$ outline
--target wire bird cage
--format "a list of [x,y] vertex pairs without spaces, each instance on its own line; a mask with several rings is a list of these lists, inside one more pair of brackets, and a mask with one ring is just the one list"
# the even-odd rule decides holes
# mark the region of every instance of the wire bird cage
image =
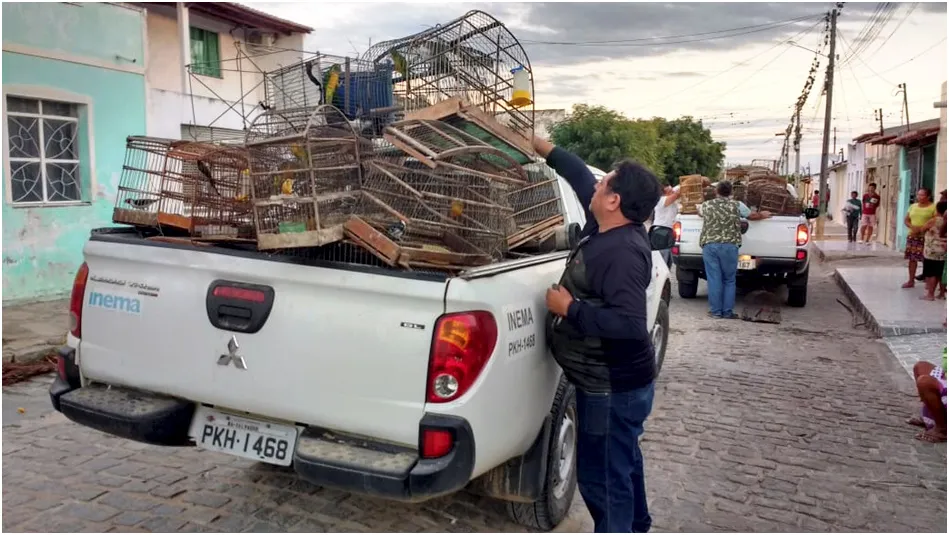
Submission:
[[544,163],[537,163],[529,166],[526,170],[528,178],[528,185],[509,191],[506,195],[506,205],[511,207],[513,211],[511,224],[508,229],[508,247],[513,248],[535,239],[542,239],[555,231],[557,227],[563,223],[563,213],[557,184],[558,176],[555,171]]
[[441,252],[481,253],[487,256],[486,261],[502,257],[506,251],[506,230],[512,211],[497,202],[503,192],[493,188],[504,188],[503,184],[495,184],[478,174],[450,168],[440,167],[434,170],[421,166],[399,165],[387,159],[376,159],[368,163],[357,215],[376,227],[384,229],[388,237],[404,247],[419,247]]
[[505,152],[443,121],[412,119],[394,123],[385,129],[384,139],[405,153],[432,168],[441,165],[445,167],[461,167],[471,171],[491,175],[490,179],[503,182],[522,183],[527,182],[527,177],[521,165]]
[[234,238],[252,238],[253,234],[249,229],[249,205],[246,198],[242,201],[239,196],[249,194],[246,179],[247,160],[239,148],[223,148],[213,144],[137,136],[129,136],[127,140],[126,157],[113,211],[113,222],[150,227],[170,227],[186,231],[197,237],[212,239],[225,237]]
[[398,109],[394,104],[392,65],[378,64],[354,58],[317,53],[311,58],[264,74],[265,100],[266,108],[274,111],[330,105],[340,110],[361,135],[380,135],[385,125],[395,120]]
[[503,24],[487,13],[475,10],[447,23],[404,38],[382,42],[371,47],[361,57],[374,64],[391,64],[393,71],[393,84],[395,104],[407,112],[425,108],[452,97],[459,97],[492,115],[503,119],[511,129],[528,141],[534,132],[533,79],[529,59],[521,44]]
[[314,108],[299,108],[284,110],[269,110],[256,118],[249,130],[246,145],[249,157],[255,223],[259,249],[272,249],[319,246],[341,240],[343,236],[342,226],[356,206],[361,174],[360,151],[366,149],[368,142],[359,138],[342,112],[333,106],[321,105]]

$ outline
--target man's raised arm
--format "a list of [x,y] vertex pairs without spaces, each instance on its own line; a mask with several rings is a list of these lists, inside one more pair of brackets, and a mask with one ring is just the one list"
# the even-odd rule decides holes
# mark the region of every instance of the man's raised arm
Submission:
[[583,160],[566,150],[556,146],[544,139],[534,136],[533,141],[533,148],[538,154],[546,159],[546,163],[568,182],[576,194],[586,213],[586,217],[589,222],[594,217],[589,212],[589,205],[592,199],[596,183],[596,179]]

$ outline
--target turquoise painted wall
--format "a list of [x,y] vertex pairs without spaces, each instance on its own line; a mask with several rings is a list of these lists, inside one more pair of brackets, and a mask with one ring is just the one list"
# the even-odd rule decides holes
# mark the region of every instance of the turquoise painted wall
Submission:
[[[91,229],[111,225],[111,214],[123,162],[126,136],[146,132],[145,75],[3,51],[2,76],[4,89],[27,86],[55,89],[88,97],[92,105],[83,108],[80,126],[80,147],[87,154],[91,143],[94,156],[94,181],[86,160],[83,172],[83,205],[18,208],[6,201],[6,176],[3,181],[2,282],[4,304],[68,295],[75,272],[82,260],[82,249]],[[131,58],[142,50],[142,17],[134,11],[105,4],[83,4],[84,16],[51,26],[44,32],[28,32],[28,27],[71,6],[63,4],[3,4],[3,28],[5,45],[13,38],[27,41],[33,46],[93,54],[99,57],[118,54]],[[90,47],[100,42],[109,47],[121,45],[127,48],[89,53]],[[66,35],[54,33],[51,29],[58,27],[69,31]],[[12,37],[7,28],[16,28]]]
[[139,11],[111,4],[86,2],[74,4],[58,2],[40,4],[24,2],[2,4],[2,27],[4,43],[14,43],[35,48],[105,61],[110,63],[144,65],[143,19]]

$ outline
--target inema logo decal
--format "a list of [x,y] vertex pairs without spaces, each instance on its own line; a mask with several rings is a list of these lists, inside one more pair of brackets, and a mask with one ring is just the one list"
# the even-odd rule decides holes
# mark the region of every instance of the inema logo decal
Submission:
[[111,294],[106,294],[98,292],[92,292],[89,294],[88,305],[92,307],[100,308],[117,311],[130,314],[141,314],[141,303],[139,299],[127,296]]

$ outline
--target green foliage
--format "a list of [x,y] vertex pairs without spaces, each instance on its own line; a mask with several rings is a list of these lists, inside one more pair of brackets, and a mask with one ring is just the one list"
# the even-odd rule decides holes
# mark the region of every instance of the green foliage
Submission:
[[555,144],[575,153],[592,166],[608,171],[615,162],[625,158],[636,160],[654,172],[662,181],[673,185],[677,184],[679,175],[700,174],[711,177],[717,176],[724,160],[725,143],[713,141],[709,130],[688,116],[670,122],[660,117],[647,120],[633,120],[605,107],[582,104],[574,107],[569,117],[552,128],[552,140]]
[[671,121],[660,119],[659,131],[662,140],[671,144],[672,149],[664,163],[664,169],[666,181],[674,185],[678,183],[678,177],[691,174],[699,174],[709,177],[717,177],[721,171],[724,160],[725,143],[714,141],[709,129],[704,126],[700,120],[696,122],[692,117],[687,116]]
[[553,143],[575,153],[592,166],[608,171],[614,163],[625,158],[634,159],[661,177],[663,171],[659,151],[659,130],[653,121],[631,120],[618,113],[601,106],[576,105],[568,118],[554,125],[551,136]]

